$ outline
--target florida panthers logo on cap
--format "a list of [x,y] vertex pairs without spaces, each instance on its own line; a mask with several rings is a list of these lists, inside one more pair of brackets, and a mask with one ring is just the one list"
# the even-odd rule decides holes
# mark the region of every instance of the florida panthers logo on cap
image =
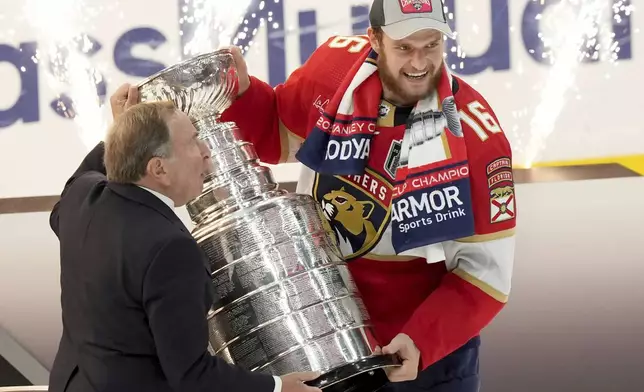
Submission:
[[431,0],[399,0],[400,5],[403,13],[421,13],[432,12],[432,5]]

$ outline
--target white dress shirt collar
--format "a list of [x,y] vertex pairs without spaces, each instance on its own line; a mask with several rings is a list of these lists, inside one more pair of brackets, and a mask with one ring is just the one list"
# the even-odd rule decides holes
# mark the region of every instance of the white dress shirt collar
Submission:
[[172,199],[171,199],[167,196],[160,193],[149,188],[140,185],[136,185],[143,189],[153,194],[167,205],[174,211],[175,205]]

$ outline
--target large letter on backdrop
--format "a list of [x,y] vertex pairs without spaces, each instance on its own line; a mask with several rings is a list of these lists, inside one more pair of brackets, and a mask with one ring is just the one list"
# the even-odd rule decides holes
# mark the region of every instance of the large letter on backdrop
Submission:
[[158,48],[167,41],[166,37],[159,31],[155,29],[146,27],[141,27],[132,29],[122,34],[115,44],[114,51],[114,62],[119,70],[129,75],[139,77],[147,77],[160,71],[166,67],[164,64],[151,60],[138,58],[133,55],[132,50],[137,45],[146,45],[154,49]]
[[[490,5],[491,10],[490,12],[491,40],[486,52],[477,56],[466,55],[465,58],[460,58],[458,50],[456,50],[457,44],[454,40],[448,40],[446,45],[447,59],[448,64],[453,65],[453,69],[455,73],[466,75],[478,74],[491,67],[493,71],[506,70],[510,68],[510,52],[509,23],[508,0],[491,0]],[[451,27],[454,31],[458,31],[458,23],[457,15],[455,11],[455,0],[446,0],[445,4],[448,10],[453,13],[454,18],[448,21]],[[467,48],[460,48],[464,50],[467,55]]]
[[21,43],[19,48],[4,44],[0,44],[0,63],[7,62],[12,65],[19,74],[20,82],[20,92],[14,104],[7,109],[0,109],[0,128],[4,128],[13,125],[16,121],[21,120],[26,123],[39,121],[38,66],[33,60],[37,51],[37,45],[34,41],[26,43]]

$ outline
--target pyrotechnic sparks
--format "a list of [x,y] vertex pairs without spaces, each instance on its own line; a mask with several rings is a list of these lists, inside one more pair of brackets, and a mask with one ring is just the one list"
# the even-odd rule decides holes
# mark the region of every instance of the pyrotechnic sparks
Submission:
[[80,0],[61,0],[54,2],[47,0],[26,0],[23,10],[25,15],[29,15],[28,21],[38,36],[39,49],[32,61],[41,63],[41,70],[47,73],[46,80],[50,88],[59,98],[56,110],[73,119],[79,128],[81,138],[89,149],[102,139],[108,121],[104,116],[97,87],[103,81],[100,73],[93,68],[87,54],[95,51],[94,42],[87,35],[79,33],[89,24],[103,13],[105,8],[119,7],[118,2],[113,2],[107,7],[99,6],[93,7]]
[[[252,0],[223,1],[219,0],[185,0],[182,9],[182,16],[179,22],[181,26],[180,35],[190,35],[184,42],[183,51],[184,57],[190,57],[226,46],[232,45],[238,26],[249,23],[243,19]],[[260,5],[260,9],[264,9],[263,0]],[[257,33],[257,29],[253,29],[252,36]],[[246,28],[243,34],[249,34]]]
[[529,140],[525,151],[524,166],[530,167],[544,147],[548,136],[554,131],[556,122],[565,105],[568,92],[573,87],[580,64],[587,59],[598,60],[608,60],[615,63],[620,44],[614,41],[610,17],[613,13],[604,0],[569,0],[550,7],[546,15],[540,15],[541,38],[545,49],[543,56],[551,64],[544,84],[539,87],[541,99],[534,112],[530,125]]
[[[521,166],[530,167],[544,148],[547,138],[554,130],[557,121],[571,95],[578,101],[584,96],[574,83],[581,63],[589,61],[601,61],[618,66],[620,46],[624,44],[616,39],[612,24],[621,22],[619,18],[630,15],[634,8],[629,0],[614,0],[611,5],[604,0],[562,0],[561,2],[547,6],[542,14],[537,15],[533,22],[539,25],[539,37],[543,46],[542,60],[548,64],[546,79],[538,78],[533,90],[538,92],[538,104],[531,110],[528,104],[511,110],[514,123],[510,122],[505,128],[505,132],[511,140],[514,153]],[[451,49],[451,55],[457,59],[449,64],[451,69],[458,72],[464,68],[464,60],[469,56],[458,41]],[[481,28],[478,24],[467,26],[458,26],[462,37],[479,36]],[[519,60],[513,65],[517,75],[527,76],[523,63]],[[455,10],[444,7],[445,14],[450,21],[454,18]],[[466,5],[458,12],[474,12],[472,5]],[[531,118],[528,127],[517,125],[524,122],[525,117]],[[540,48],[526,48],[533,55]],[[512,83],[506,83],[505,87],[508,91],[513,88]],[[515,26],[509,25],[510,32],[518,31]],[[544,0],[528,0],[543,5]],[[477,79],[469,80],[472,85],[477,85]],[[610,73],[605,73],[605,77],[610,79]]]

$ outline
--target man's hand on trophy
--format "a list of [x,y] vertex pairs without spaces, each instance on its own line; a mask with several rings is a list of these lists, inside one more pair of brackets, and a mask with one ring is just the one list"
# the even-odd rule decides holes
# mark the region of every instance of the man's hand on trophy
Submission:
[[281,375],[282,385],[281,392],[323,392],[318,388],[309,386],[305,384],[305,382],[314,380],[320,376],[320,372],[300,372],[296,373],[292,373],[282,376]]
[[410,337],[405,334],[398,334],[390,343],[390,344],[382,348],[378,347],[374,350],[376,354],[384,354],[388,355],[393,354],[397,354],[402,361],[402,366],[387,368],[386,371],[388,378],[391,382],[397,382],[408,381],[416,379],[418,372],[420,357],[420,352]]
[[125,83],[118,88],[110,98],[110,102],[112,110],[113,118],[116,118],[125,111],[139,102],[139,94],[138,89],[136,86]]
[[231,51],[237,69],[239,84],[238,97],[242,95],[250,86],[250,79],[248,74],[247,65],[244,58],[240,48],[236,46],[230,46],[227,48]]

